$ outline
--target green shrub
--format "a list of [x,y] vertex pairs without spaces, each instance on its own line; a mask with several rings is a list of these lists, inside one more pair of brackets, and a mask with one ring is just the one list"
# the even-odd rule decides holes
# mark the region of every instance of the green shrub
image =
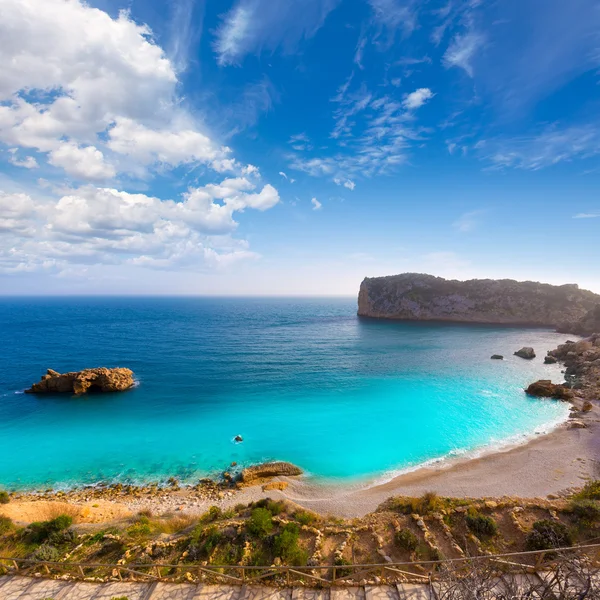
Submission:
[[203,522],[214,522],[222,517],[222,510],[217,506],[211,506],[209,509],[200,519]]
[[280,501],[275,501],[270,498],[263,498],[263,499],[256,501],[253,505],[254,508],[263,508],[269,511],[273,517],[278,515],[285,511],[285,504]]
[[395,533],[395,540],[398,546],[406,550],[411,552],[416,550],[419,544],[419,541],[416,535],[411,531],[407,529],[401,529]]
[[72,525],[72,518],[67,515],[60,515],[54,519],[43,522],[35,522],[30,524],[24,533],[25,537],[32,543],[43,543],[53,534],[66,530]]
[[206,529],[202,528],[201,526],[197,526],[194,530],[192,534],[188,551],[191,560],[208,559],[213,552],[217,547],[221,541],[223,536],[216,526],[212,526]]
[[582,490],[573,496],[574,499],[579,499],[600,500],[600,480],[591,480],[586,483]]
[[600,519],[600,504],[598,501],[586,499],[581,499],[579,500],[573,500],[570,506],[571,510],[576,517],[588,524],[594,523]]
[[74,530],[70,529],[64,529],[66,530],[56,531],[51,533],[48,537],[48,541],[50,545],[57,546],[73,543],[76,540],[77,536]]
[[281,558],[286,564],[298,566],[306,564],[308,558],[307,554],[299,545],[299,536],[300,530],[297,524],[293,523],[287,523],[284,527],[281,533],[275,537],[274,544],[274,548],[275,554]]
[[0,535],[1,535],[8,532],[9,531],[13,528],[13,524],[12,520],[8,517],[0,515]]
[[399,497],[390,499],[389,504],[390,509],[406,514],[417,513],[415,514],[425,515],[440,511],[448,505],[448,500],[439,497],[435,492],[427,492],[419,498]]
[[548,520],[541,520],[535,522],[526,538],[526,545],[528,550],[546,550],[555,548],[571,546],[573,542],[571,534],[565,525],[559,522]]
[[265,508],[257,508],[253,509],[249,520],[247,524],[247,529],[250,534],[259,537],[264,537],[270,534],[273,528],[272,516],[269,510]]
[[152,535],[152,528],[149,517],[142,515],[137,517],[133,524],[126,530],[127,534],[132,537],[146,537]]
[[6,504],[10,502],[10,498],[8,492],[3,490],[0,490],[0,504]]
[[467,514],[465,519],[467,526],[471,532],[479,538],[485,538],[495,536],[498,532],[498,528],[496,523],[492,517],[479,514]]
[[294,518],[302,525],[308,526],[315,522],[317,519],[316,515],[307,511],[298,511],[294,514]]
[[60,559],[60,554],[57,548],[47,544],[43,544],[36,549],[33,553],[31,557],[33,560],[43,562],[56,562]]

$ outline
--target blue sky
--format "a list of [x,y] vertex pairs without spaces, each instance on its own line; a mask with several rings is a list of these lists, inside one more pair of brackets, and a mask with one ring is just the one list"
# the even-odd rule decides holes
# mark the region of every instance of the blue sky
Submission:
[[85,4],[76,0],[1,0],[0,49],[4,69],[0,73],[0,292],[10,294],[148,293],[239,294],[355,294],[362,277],[416,271],[456,278],[505,277],[562,283],[574,282],[600,293],[600,196],[600,8],[594,0],[449,1],[373,0],[98,0]]

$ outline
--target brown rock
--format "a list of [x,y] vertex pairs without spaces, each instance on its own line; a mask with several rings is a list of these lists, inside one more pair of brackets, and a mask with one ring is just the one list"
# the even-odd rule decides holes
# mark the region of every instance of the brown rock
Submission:
[[282,491],[286,489],[289,485],[289,483],[284,481],[274,481],[263,485],[262,489],[263,491],[278,490]]
[[524,347],[519,350],[513,353],[515,355],[525,359],[531,359],[535,358],[536,355],[534,349],[530,347]]
[[544,363],[547,364],[553,364],[557,363],[557,359],[554,356],[548,355],[544,358]]
[[563,385],[554,384],[549,380],[539,380],[529,385],[525,392],[532,396],[553,398],[563,400],[571,400],[573,396],[573,392],[570,389]]
[[246,485],[255,483],[261,480],[279,476],[297,476],[302,474],[302,470],[298,467],[290,463],[284,462],[272,462],[249,467],[243,470],[240,476],[241,482]]
[[133,372],[126,368],[118,368],[110,369],[102,367],[102,368],[89,369],[61,374],[51,369],[44,375],[39,383],[35,383],[25,393],[73,393],[79,395],[89,391],[112,392],[123,391],[130,388],[134,385]]

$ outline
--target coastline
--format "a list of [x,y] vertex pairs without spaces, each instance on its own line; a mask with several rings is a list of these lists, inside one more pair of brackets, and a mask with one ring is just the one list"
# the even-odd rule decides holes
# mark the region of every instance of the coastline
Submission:
[[[578,385],[571,392],[569,415],[565,421],[554,425],[550,431],[534,433],[520,440],[508,440],[499,446],[490,446],[450,458],[435,459],[389,478],[349,483],[319,481],[310,477],[275,477],[269,485],[238,486],[231,477],[226,476],[220,481],[205,479],[194,485],[185,485],[172,478],[166,485],[148,484],[138,486],[122,484],[100,484],[64,490],[26,491],[13,493],[9,504],[0,507],[0,513],[19,521],[40,520],[40,514],[59,509],[78,512],[80,518],[88,522],[100,522],[134,514],[141,510],[150,510],[156,514],[180,512],[196,515],[206,512],[213,504],[225,509],[265,498],[284,499],[317,513],[339,517],[361,517],[371,512],[392,496],[419,496],[431,490],[441,496],[469,498],[489,498],[510,497],[552,499],[567,495],[590,479],[600,478],[600,407],[592,400],[597,400],[600,383],[600,361],[590,360],[590,353],[597,357],[600,346],[600,334],[590,338],[565,344],[551,352],[566,368],[566,377],[575,377]],[[560,400],[546,399],[552,403]]]

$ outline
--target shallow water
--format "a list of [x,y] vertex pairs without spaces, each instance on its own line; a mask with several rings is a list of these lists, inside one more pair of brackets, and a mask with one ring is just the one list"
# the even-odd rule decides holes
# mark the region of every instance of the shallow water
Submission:
[[[356,318],[356,299],[152,298],[4,299],[0,301],[0,485],[7,487],[58,486],[109,480],[159,480],[173,475],[188,479],[219,472],[235,461],[241,466],[270,459],[291,460],[316,477],[348,482],[381,477],[433,459],[498,445],[548,428],[568,415],[567,404],[529,398],[523,392],[524,385],[540,377],[561,380],[560,367],[541,364],[544,354],[567,338],[546,330],[439,324],[384,322]],[[50,368],[63,372],[96,366],[127,366],[134,370],[140,386],[121,394],[72,397],[24,395],[20,392]],[[532,362],[511,355],[523,345],[533,345],[539,356]],[[505,361],[489,360],[492,353],[505,354]],[[234,444],[235,434],[243,435],[244,443]]]

